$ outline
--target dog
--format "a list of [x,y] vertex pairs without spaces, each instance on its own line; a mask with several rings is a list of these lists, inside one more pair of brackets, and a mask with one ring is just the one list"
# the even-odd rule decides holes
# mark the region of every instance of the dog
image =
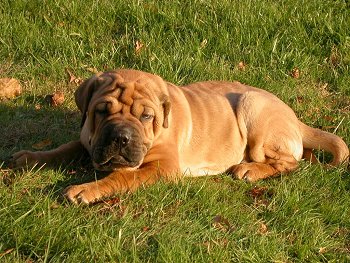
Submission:
[[95,169],[110,172],[105,178],[84,184],[68,186],[64,191],[64,195],[72,202],[89,204],[118,193],[134,191],[142,185],[150,185],[161,179],[175,180],[182,176],[199,176],[223,173],[232,174],[237,178],[252,182],[295,170],[303,156],[311,156],[311,149],[322,149],[334,155],[330,165],[336,165],[349,161],[349,148],[341,138],[333,134],[310,127],[298,120],[292,109],[274,95],[264,90],[235,82],[213,81],[199,82],[180,87],[164,80],[160,77],[146,72],[126,69],[96,74],[82,83],[75,93],[75,101],[82,114],[80,140],[70,142],[50,151],[19,151],[12,156],[13,167],[20,167],[37,164],[53,165],[71,161],[81,156],[86,150],[89,154]]

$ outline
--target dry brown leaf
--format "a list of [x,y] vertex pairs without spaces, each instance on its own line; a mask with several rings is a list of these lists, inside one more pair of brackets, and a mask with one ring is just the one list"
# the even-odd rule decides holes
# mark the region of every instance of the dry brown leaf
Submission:
[[9,187],[13,184],[15,177],[14,172],[13,174],[13,170],[9,169],[0,169],[0,173],[2,182],[8,187]]
[[331,95],[331,94],[328,89],[329,84],[327,83],[320,83],[316,86],[319,93],[319,95],[320,93],[322,97],[327,97]]
[[21,86],[18,80],[17,80],[13,78],[4,78],[0,79],[0,99],[7,98],[7,99],[11,99],[21,94],[22,90]]
[[249,190],[248,194],[252,197],[256,199],[256,198],[260,198],[262,196],[267,192],[268,188],[267,187],[263,187],[253,186],[255,187],[250,190]]
[[220,239],[217,239],[212,241],[213,243],[217,245],[222,247],[226,247],[227,246],[229,242],[228,239],[224,238]]
[[51,145],[52,145],[52,141],[50,139],[46,139],[44,140],[39,142],[32,145],[32,148],[36,150],[41,150]]
[[11,253],[11,252],[15,250],[15,248],[11,248],[6,250],[2,253],[0,253],[0,258],[6,255]]
[[266,224],[262,222],[261,221],[259,228],[259,233],[262,234],[266,234],[268,232],[268,228]]
[[142,228],[142,232],[146,232],[150,230],[150,227],[146,226],[145,226],[143,227]]
[[139,40],[136,40],[135,45],[135,53],[138,54],[140,53],[142,48],[143,48],[144,44]]
[[216,215],[213,219],[213,223],[212,224],[214,228],[224,231],[231,231],[232,229],[232,227],[229,221],[225,218],[220,215]]
[[320,247],[319,249],[319,253],[322,254],[326,253],[327,251],[326,247]]
[[72,170],[68,171],[68,173],[69,175],[73,175],[77,173],[77,171],[75,170]]
[[104,204],[107,204],[112,206],[113,205],[119,204],[121,200],[119,199],[121,198],[116,197],[114,198],[113,198],[103,201]]
[[270,203],[269,199],[265,197],[270,197],[273,195],[273,191],[272,190],[267,188],[268,187],[261,187],[255,186],[255,187],[251,189],[248,191],[248,195],[254,199],[254,206],[261,206],[268,207]]
[[296,67],[292,69],[291,76],[294,78],[299,78],[300,76],[300,70]]
[[226,247],[227,247],[227,246],[229,242],[229,240],[225,238],[221,238],[223,239],[218,239],[205,241],[202,243],[199,244],[202,245],[207,249],[208,253],[210,253],[211,248],[215,246]]
[[298,103],[303,103],[305,100],[306,99],[302,96],[298,96],[297,95],[296,100]]
[[23,188],[20,193],[22,194],[20,195],[28,195],[29,194],[29,190],[27,188]]
[[204,46],[206,46],[208,42],[207,39],[205,39],[201,42],[200,46],[202,49],[206,47]]
[[51,106],[55,107],[59,106],[63,103],[65,99],[64,97],[64,93],[62,92],[56,92],[54,93],[46,96],[45,99]]
[[69,69],[66,69],[66,71],[68,75],[69,80],[68,81],[69,83],[73,83],[77,85],[80,85],[83,81],[83,79],[81,78],[76,77]]
[[333,46],[331,52],[329,59],[332,66],[335,67],[339,66],[339,65],[341,61],[341,57],[339,52],[336,46]]
[[90,67],[87,67],[86,70],[90,72],[96,74],[100,72],[95,68],[93,67],[94,68]]
[[244,71],[246,68],[246,64],[242,61],[241,60],[238,64],[238,69]]
[[126,208],[125,207],[121,205],[121,201],[119,197],[115,197],[107,200],[101,200],[94,203],[94,205],[102,205],[102,207],[99,211],[104,214],[105,213],[109,212],[113,212],[115,211],[114,208],[116,207],[118,208],[119,206],[119,214],[122,216],[124,213]]
[[56,209],[60,207],[60,206],[57,202],[53,202],[50,206],[50,209]]
[[222,182],[222,178],[215,177],[217,178],[213,177],[215,178],[210,179],[216,183],[218,183]]
[[74,82],[74,81],[76,78],[74,74],[68,69],[66,69],[66,71],[68,75],[69,79],[69,83]]
[[325,115],[327,116],[323,116],[323,119],[327,121],[331,122],[335,121],[335,117],[333,116]]

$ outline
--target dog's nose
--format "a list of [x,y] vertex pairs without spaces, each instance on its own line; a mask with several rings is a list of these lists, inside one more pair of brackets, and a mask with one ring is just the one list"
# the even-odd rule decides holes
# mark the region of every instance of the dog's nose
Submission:
[[116,137],[116,141],[117,143],[120,147],[121,148],[126,147],[130,141],[131,137],[131,135],[126,131],[122,131],[118,133]]

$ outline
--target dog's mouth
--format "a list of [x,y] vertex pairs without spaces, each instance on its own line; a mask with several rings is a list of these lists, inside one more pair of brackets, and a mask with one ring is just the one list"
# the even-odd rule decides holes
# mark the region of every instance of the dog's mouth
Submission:
[[99,161],[93,160],[93,164],[95,168],[96,169],[102,171],[112,171],[117,170],[123,168],[137,168],[140,164],[143,161],[131,160],[126,157],[119,155],[115,155],[117,156],[112,156],[102,161]]
[[108,145],[110,146],[95,147],[92,154],[92,159],[95,169],[102,171],[114,171],[123,168],[137,168],[142,162],[147,150],[145,146],[134,147],[131,149],[125,149],[121,150],[116,148],[112,145]]

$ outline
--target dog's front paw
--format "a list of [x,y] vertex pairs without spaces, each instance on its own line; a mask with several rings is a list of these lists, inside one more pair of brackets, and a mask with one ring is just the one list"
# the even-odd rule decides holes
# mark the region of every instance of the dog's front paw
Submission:
[[92,183],[88,183],[79,185],[72,185],[65,188],[62,195],[70,201],[76,204],[90,204],[95,202],[102,198],[103,196],[102,192],[100,191],[98,186],[97,183],[93,182]]
[[32,167],[38,163],[42,162],[41,161],[37,152],[34,152],[23,150],[13,154],[9,160],[9,167],[12,168],[18,168],[25,167],[27,166]]

